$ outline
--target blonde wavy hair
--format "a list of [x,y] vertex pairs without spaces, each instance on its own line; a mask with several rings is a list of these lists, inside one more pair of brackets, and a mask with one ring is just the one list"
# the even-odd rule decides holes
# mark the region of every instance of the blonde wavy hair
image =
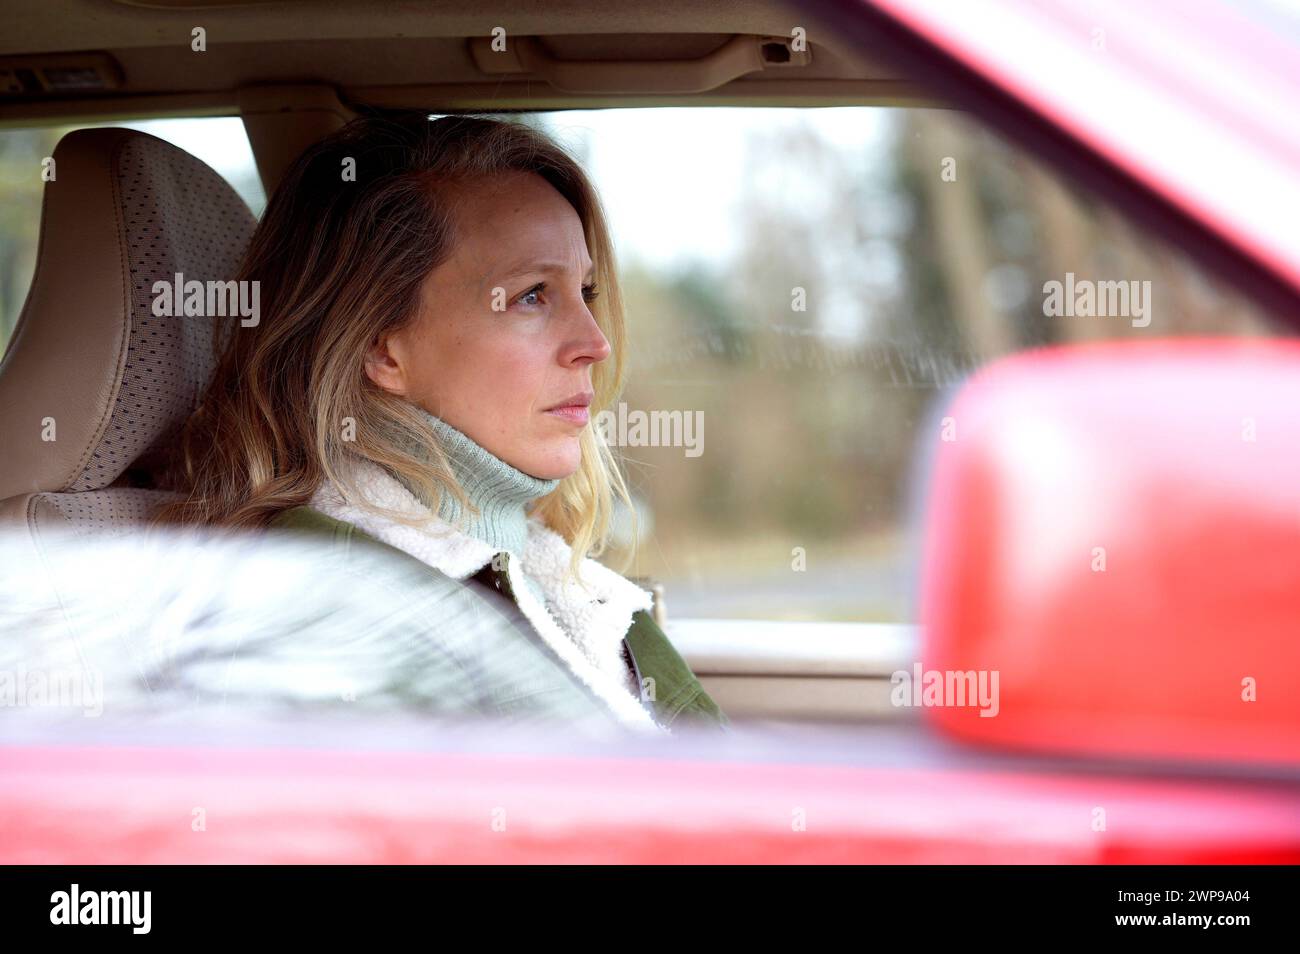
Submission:
[[[367,502],[351,477],[349,462],[362,457],[404,478],[429,501],[451,492],[466,511],[475,511],[418,408],[376,386],[364,372],[363,356],[376,337],[414,320],[421,282],[452,254],[456,225],[446,189],[469,179],[526,171],[541,175],[573,206],[581,221],[601,294],[589,307],[611,347],[610,358],[592,366],[592,420],[615,401],[623,388],[625,323],[611,240],[598,195],[577,161],[542,132],[520,124],[472,116],[450,116],[431,121],[424,113],[356,119],[305,152],[291,167],[267,206],[236,278],[260,283],[260,322],[247,327],[218,323],[215,375],[185,427],[164,485],[185,495],[159,509],[151,524],[237,528],[265,527],[281,511],[307,503],[324,480],[332,481],[349,502],[407,524],[423,522]],[[637,517],[618,463],[594,422],[580,433],[581,465],[529,510],[567,541],[574,552],[569,572],[576,579],[582,559],[605,552],[615,492],[631,513],[635,541]]]

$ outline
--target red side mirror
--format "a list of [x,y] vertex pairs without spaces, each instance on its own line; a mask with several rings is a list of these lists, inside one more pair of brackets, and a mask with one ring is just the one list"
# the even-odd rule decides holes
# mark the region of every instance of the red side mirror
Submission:
[[[938,728],[967,740],[1062,752],[1300,764],[1300,341],[1223,339],[1128,341],[1026,352],[988,366],[962,389],[944,416],[929,489],[922,588],[922,682],[946,681],[946,705],[924,705]],[[997,705],[957,704],[958,683],[974,689],[982,675]]]

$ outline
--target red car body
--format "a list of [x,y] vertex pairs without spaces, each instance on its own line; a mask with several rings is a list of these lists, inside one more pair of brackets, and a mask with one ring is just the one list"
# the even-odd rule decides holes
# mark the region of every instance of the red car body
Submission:
[[[1097,670],[1067,667],[1061,641],[1095,638],[1103,647],[1134,636],[1140,613],[1109,634],[1070,623],[1090,595],[1056,590],[1027,610],[1016,595],[1025,578],[980,576],[972,562],[994,559],[979,543],[1005,538],[993,524],[1002,473],[987,459],[967,457],[938,462],[946,504],[927,537],[927,615],[943,625],[922,636],[925,665],[987,666],[976,618],[1010,621],[1022,666],[998,657],[1028,709],[1007,720],[948,714],[908,728],[745,726],[726,739],[682,738],[669,749],[632,746],[576,752],[492,727],[469,746],[462,736],[405,726],[406,748],[271,728],[212,741],[201,729],[81,740],[11,733],[0,749],[0,861],[7,863],[425,862],[832,863],[1293,863],[1300,862],[1300,788],[1296,697],[1269,710],[1277,732],[1253,749],[1234,745],[1259,711],[1223,706],[1198,723],[1186,709],[1210,672],[1235,687],[1241,675],[1221,649],[1202,639],[1183,657],[1173,636],[1206,605],[1164,606],[1160,644],[1148,648],[1170,664],[1130,675],[1148,697],[1175,693],[1133,737],[1125,734],[1140,696],[1090,693]],[[949,4],[924,0],[813,3],[808,10],[869,52],[890,58],[1156,227],[1276,310],[1281,321],[1300,322],[1300,219],[1294,171],[1300,164],[1300,130],[1269,104],[1300,102],[1300,60],[1296,47],[1219,4],[1100,3],[1089,18],[1065,0]],[[1219,461],[1219,495],[1205,503],[1210,525],[1236,526],[1234,564],[1218,570],[1239,582],[1278,559],[1295,566],[1299,517],[1282,533],[1276,517],[1240,532],[1241,515],[1260,512],[1249,467]],[[1300,609],[1300,589],[1286,601],[1276,587],[1267,606],[1232,622],[1229,603],[1213,621],[1227,641],[1240,629],[1276,635],[1259,645],[1260,692],[1284,692],[1300,669],[1300,643],[1277,636],[1279,614]],[[1113,425],[1094,446],[1128,448],[1148,476],[1183,444],[1156,442],[1144,453]],[[1021,388],[1045,386],[1046,357],[1014,358]],[[1173,52],[1207,46],[1217,50],[1217,70]],[[1073,731],[1051,703],[1064,694],[1082,718]],[[1086,372],[1101,377],[1128,358],[1102,356]],[[1088,55],[1092,29],[1104,29],[1106,51]],[[1259,485],[1272,503],[1286,499],[1277,482]],[[1160,103],[1165,131],[1141,109]],[[1215,586],[1215,573],[1194,573],[1200,586]],[[1251,189],[1274,189],[1266,208]],[[1179,553],[1154,553],[1179,566]],[[1161,547],[1152,529],[1142,545]]]

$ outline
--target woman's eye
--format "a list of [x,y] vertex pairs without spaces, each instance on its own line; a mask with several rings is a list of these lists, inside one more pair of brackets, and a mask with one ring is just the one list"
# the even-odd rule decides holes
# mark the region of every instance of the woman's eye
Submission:
[[[541,304],[538,298],[546,289],[546,283],[540,283],[519,296],[517,303],[532,307]],[[584,285],[582,290],[584,301],[591,302],[595,300],[599,293],[596,284]]]

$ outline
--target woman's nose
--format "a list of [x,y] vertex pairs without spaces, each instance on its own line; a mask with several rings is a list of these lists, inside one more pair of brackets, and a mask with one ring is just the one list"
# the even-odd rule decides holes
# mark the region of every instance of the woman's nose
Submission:
[[612,350],[608,341],[601,330],[593,321],[593,326],[595,333],[595,343],[592,348],[593,357],[596,362],[602,361],[609,357]]
[[594,362],[599,362],[608,358],[612,350],[608,341],[587,304],[584,302],[582,307],[580,336],[575,343],[578,357],[589,357]]

